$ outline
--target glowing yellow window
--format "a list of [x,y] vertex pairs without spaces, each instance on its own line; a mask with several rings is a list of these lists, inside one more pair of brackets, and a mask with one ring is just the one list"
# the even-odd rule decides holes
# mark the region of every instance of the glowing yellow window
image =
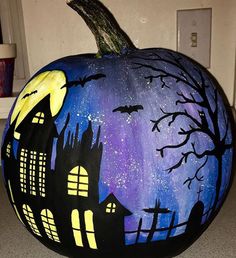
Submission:
[[6,155],[9,159],[10,158],[11,152],[11,143],[8,143],[7,147],[6,148]]
[[36,114],[32,120],[32,123],[39,124],[43,124],[44,122],[44,118],[45,116],[43,112],[40,112],[36,113]]
[[89,245],[90,248],[93,249],[97,249],[97,247],[95,235],[93,219],[93,212],[90,210],[86,210],[88,211],[85,211],[84,215],[86,231],[87,238]]
[[33,151],[30,151],[30,163],[29,170],[30,192],[31,195],[36,195],[36,188],[35,183],[36,177],[35,179],[36,170],[36,166],[37,152]]
[[27,189],[26,191],[26,180],[27,166],[27,162],[28,150],[22,148],[20,152],[20,181],[21,191],[24,193],[26,193]]
[[114,203],[108,203],[106,207],[106,213],[115,213],[116,209],[116,204]]
[[45,179],[46,163],[46,153],[39,153],[39,190],[40,196],[44,197],[46,196],[45,191]]
[[88,173],[87,172],[82,166],[77,166],[71,170],[68,176],[68,184],[67,182],[68,194],[70,195],[74,195],[79,196],[88,197],[89,185]]
[[27,204],[23,204],[23,212],[28,223],[33,233],[39,236],[41,236],[41,235],[35,222],[33,213],[31,209]]
[[52,212],[48,209],[43,209],[41,213],[41,217],[45,231],[49,239],[50,239],[56,242],[60,242],[57,231],[55,224],[54,219]]
[[72,211],[71,218],[73,233],[76,246],[78,246],[83,247],[83,243],[82,239],[81,228],[80,222],[79,211],[76,209]]

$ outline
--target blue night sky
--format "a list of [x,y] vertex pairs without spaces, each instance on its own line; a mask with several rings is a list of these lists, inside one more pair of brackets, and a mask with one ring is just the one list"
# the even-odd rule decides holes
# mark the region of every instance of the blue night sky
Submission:
[[[125,231],[137,230],[139,219],[143,219],[142,229],[149,229],[151,225],[153,216],[143,211],[144,208],[153,208],[156,200],[160,200],[162,208],[168,208],[172,212],[166,215],[159,215],[159,227],[168,227],[173,213],[176,212],[175,224],[187,221],[192,207],[198,200],[198,192],[201,186],[202,191],[200,197],[205,206],[206,212],[212,204],[210,199],[214,197],[217,166],[217,160],[212,156],[208,157],[207,163],[199,174],[204,176],[203,181],[193,181],[189,190],[187,184],[183,185],[184,181],[195,174],[196,170],[206,161],[206,157],[198,159],[193,155],[189,156],[188,161],[169,174],[167,169],[177,163],[181,157],[181,153],[191,150],[193,141],[199,153],[215,148],[208,136],[202,133],[195,133],[185,146],[175,149],[165,149],[163,158],[156,149],[169,145],[174,145],[183,141],[187,137],[178,134],[180,128],[188,130],[191,123],[190,119],[177,118],[175,122],[168,126],[170,119],[163,120],[159,127],[160,132],[152,132],[153,123],[149,120],[156,120],[163,116],[162,109],[166,112],[186,111],[200,122],[198,111],[202,110],[195,104],[176,104],[176,100],[182,98],[177,95],[177,91],[189,97],[191,93],[197,101],[201,100],[197,92],[170,77],[164,78],[164,82],[168,87],[161,87],[163,82],[156,78],[151,82],[143,77],[159,74],[147,68],[136,69],[135,62],[148,63],[147,61],[136,58],[129,58],[122,57],[102,59],[84,58],[82,62],[77,56],[59,60],[45,67],[40,72],[48,70],[61,70],[65,71],[68,81],[77,80],[82,77],[102,72],[106,77],[86,84],[84,88],[79,86],[68,89],[64,104],[56,120],[58,132],[63,128],[68,112],[70,113],[70,121],[67,131],[75,132],[76,123],[79,123],[79,138],[87,128],[88,121],[92,121],[95,141],[97,129],[101,126],[101,135],[100,140],[103,144],[103,151],[99,183],[100,201],[104,200],[112,192],[122,204],[134,214],[126,218],[125,225]],[[231,151],[227,151],[223,158],[223,184],[228,185],[230,176],[232,155]],[[142,104],[144,109],[130,114],[117,112],[115,113],[111,111],[120,106]],[[160,62],[154,62],[153,66],[158,67],[176,76],[180,70],[173,66]],[[219,104],[219,124],[222,136],[225,134],[223,112]],[[188,61],[184,61],[196,80],[200,79],[194,68]],[[126,244],[132,244],[136,238],[136,234],[126,234]],[[212,98],[213,88],[209,87],[208,96],[214,110],[215,104]],[[172,236],[183,233],[185,228],[181,227],[172,232]],[[156,239],[165,238],[166,232],[154,235]],[[143,55],[148,56],[153,50],[143,51]],[[140,236],[140,241],[145,241],[145,234]],[[164,56],[165,50],[159,50],[159,54]],[[206,112],[206,116],[210,127],[211,123]],[[206,82],[211,85],[210,81]]]

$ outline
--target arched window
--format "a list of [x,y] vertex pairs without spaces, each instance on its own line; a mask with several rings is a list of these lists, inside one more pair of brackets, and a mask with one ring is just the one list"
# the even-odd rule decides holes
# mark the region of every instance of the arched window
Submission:
[[81,166],[77,166],[71,170],[68,176],[68,194],[71,195],[76,195],[86,197],[88,197],[88,189],[89,183],[88,174],[86,170]]
[[24,193],[26,193],[26,180],[27,166],[27,162],[28,150],[22,148],[20,152],[20,183],[21,191]]
[[41,213],[41,217],[45,231],[49,239],[50,239],[56,242],[60,242],[57,231],[55,224],[54,219],[52,212],[48,209],[43,209]]
[[43,124],[44,122],[44,118],[45,116],[43,112],[40,112],[36,113],[36,114],[32,120],[32,123],[39,124]]
[[84,247],[83,246],[82,237],[80,221],[79,213],[80,212],[76,209],[72,211],[71,218],[73,233],[75,241],[76,246]]
[[35,222],[33,213],[31,209],[28,205],[24,204],[23,205],[23,212],[28,223],[33,233],[39,236],[41,236],[41,235]]
[[[85,230],[86,235],[89,246],[92,249],[97,249],[97,245],[96,241],[95,234],[93,219],[93,212],[90,210],[88,210],[84,212],[84,216]],[[74,211],[73,209],[71,216],[72,226],[75,242],[77,246],[83,247],[83,243],[82,236],[80,220],[79,212],[76,208]]]
[[116,204],[114,203],[108,203],[106,207],[106,213],[115,213],[116,211]]
[[93,212],[90,210],[86,210],[84,214],[85,224],[87,238],[89,245],[90,248],[93,249],[97,249],[97,247],[95,235],[93,219]]

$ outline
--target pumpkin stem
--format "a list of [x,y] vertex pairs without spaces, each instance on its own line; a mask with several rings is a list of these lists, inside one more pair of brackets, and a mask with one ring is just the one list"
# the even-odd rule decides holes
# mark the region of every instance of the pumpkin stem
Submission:
[[67,4],[79,14],[84,20],[88,26],[95,37],[98,48],[98,56],[103,56],[109,54],[114,54],[119,55],[123,54],[131,49],[136,49],[132,42],[123,30],[119,26],[117,22],[111,13],[100,1],[96,0],[67,0]]

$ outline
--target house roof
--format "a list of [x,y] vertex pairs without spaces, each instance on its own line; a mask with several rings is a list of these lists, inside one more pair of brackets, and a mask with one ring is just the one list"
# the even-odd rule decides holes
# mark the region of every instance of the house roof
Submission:
[[118,199],[117,199],[113,193],[112,193],[107,196],[107,197],[104,201],[100,203],[100,207],[104,209],[105,210],[107,206],[108,203],[114,203],[116,204],[116,208],[118,211],[117,215],[118,214],[119,214],[123,216],[128,216],[132,215],[132,212],[130,211],[122,205]]
[[50,125],[51,134],[55,136],[57,136],[58,135],[55,124],[54,123],[54,119],[51,114],[50,107],[49,105],[50,101],[49,95],[43,99],[34,107],[32,109],[26,117],[20,124],[17,129],[17,132],[22,133],[20,132],[24,131],[27,126],[31,124],[32,119],[38,111],[39,112],[44,112],[45,114],[45,119]]

